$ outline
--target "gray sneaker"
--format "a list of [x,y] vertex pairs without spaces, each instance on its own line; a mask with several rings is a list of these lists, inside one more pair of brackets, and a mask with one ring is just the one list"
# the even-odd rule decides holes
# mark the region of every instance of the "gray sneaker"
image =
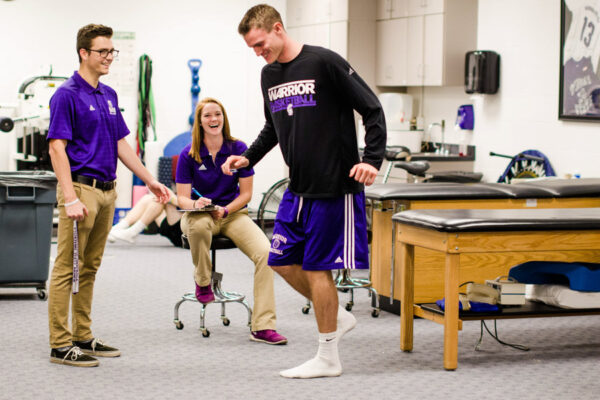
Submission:
[[73,341],[74,345],[79,347],[84,354],[101,357],[117,357],[121,355],[121,353],[119,349],[105,345],[100,339],[95,338],[86,342],[80,341]]
[[79,367],[95,367],[99,365],[99,361],[95,358],[90,356],[83,353],[79,347],[75,346],[69,346],[65,350],[53,349],[51,351],[50,358],[50,362],[60,364]]

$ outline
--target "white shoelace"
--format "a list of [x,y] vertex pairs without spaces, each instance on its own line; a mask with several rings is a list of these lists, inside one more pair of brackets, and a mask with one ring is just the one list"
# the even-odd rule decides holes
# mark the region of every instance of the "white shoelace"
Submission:
[[104,342],[102,340],[94,338],[91,344],[91,348],[94,353],[95,351],[95,349],[98,344],[100,345],[104,345]]
[[67,353],[63,359],[63,361],[66,361],[68,357],[69,358],[73,361],[75,361],[79,358],[78,357],[84,354],[79,347],[75,346],[73,346]]

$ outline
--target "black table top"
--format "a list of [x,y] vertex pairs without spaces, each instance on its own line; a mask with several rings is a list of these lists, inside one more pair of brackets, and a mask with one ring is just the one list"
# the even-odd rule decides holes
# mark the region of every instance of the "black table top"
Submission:
[[600,208],[566,208],[562,209],[471,209],[411,210],[399,212],[392,217],[394,222],[445,232],[522,231],[575,230],[591,230],[600,229]]

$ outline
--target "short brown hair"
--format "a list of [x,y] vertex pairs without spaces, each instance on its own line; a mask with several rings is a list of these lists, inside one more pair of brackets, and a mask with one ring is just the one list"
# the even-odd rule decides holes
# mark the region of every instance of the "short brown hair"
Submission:
[[80,49],[84,49],[88,50],[91,46],[93,39],[100,36],[104,37],[111,38],[113,34],[113,29],[110,27],[98,24],[88,24],[80,29],[77,35],[77,39],[76,48],[80,64],[82,60],[79,54]]
[[201,115],[204,108],[208,103],[213,103],[219,106],[223,114],[223,127],[222,132],[224,140],[230,142],[237,141],[237,139],[231,136],[229,123],[226,111],[222,103],[213,98],[207,97],[204,98],[197,104],[195,112],[195,117],[191,133],[192,138],[192,142],[190,150],[188,154],[199,163],[203,162],[200,156],[200,148],[203,142],[205,134],[201,121]]
[[243,36],[247,34],[252,28],[264,29],[267,33],[271,31],[275,23],[280,22],[283,27],[283,23],[280,13],[274,8],[266,4],[261,4],[254,6],[248,10],[238,25],[238,33]]

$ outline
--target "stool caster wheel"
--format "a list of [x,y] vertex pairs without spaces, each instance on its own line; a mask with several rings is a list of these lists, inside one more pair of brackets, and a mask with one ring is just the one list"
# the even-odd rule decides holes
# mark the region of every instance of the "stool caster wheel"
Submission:
[[228,318],[224,318],[223,317],[222,322],[224,326],[229,326],[230,324],[230,320]]
[[352,302],[348,302],[345,307],[345,308],[347,311],[351,311],[353,307],[353,303]]
[[380,313],[380,310],[376,309],[373,309],[371,313],[371,316],[374,318],[378,318]]
[[302,309],[302,313],[304,314],[308,314],[310,310],[310,307],[308,306],[303,306]]
[[44,288],[40,288],[42,289],[37,289],[37,295],[40,300],[46,300],[48,297],[47,290]]
[[204,329],[203,331],[202,329],[202,336],[205,337],[209,337],[210,335],[210,331],[208,329]]
[[174,321],[176,329],[181,330],[184,328],[184,324],[181,321],[177,320],[178,321]]

